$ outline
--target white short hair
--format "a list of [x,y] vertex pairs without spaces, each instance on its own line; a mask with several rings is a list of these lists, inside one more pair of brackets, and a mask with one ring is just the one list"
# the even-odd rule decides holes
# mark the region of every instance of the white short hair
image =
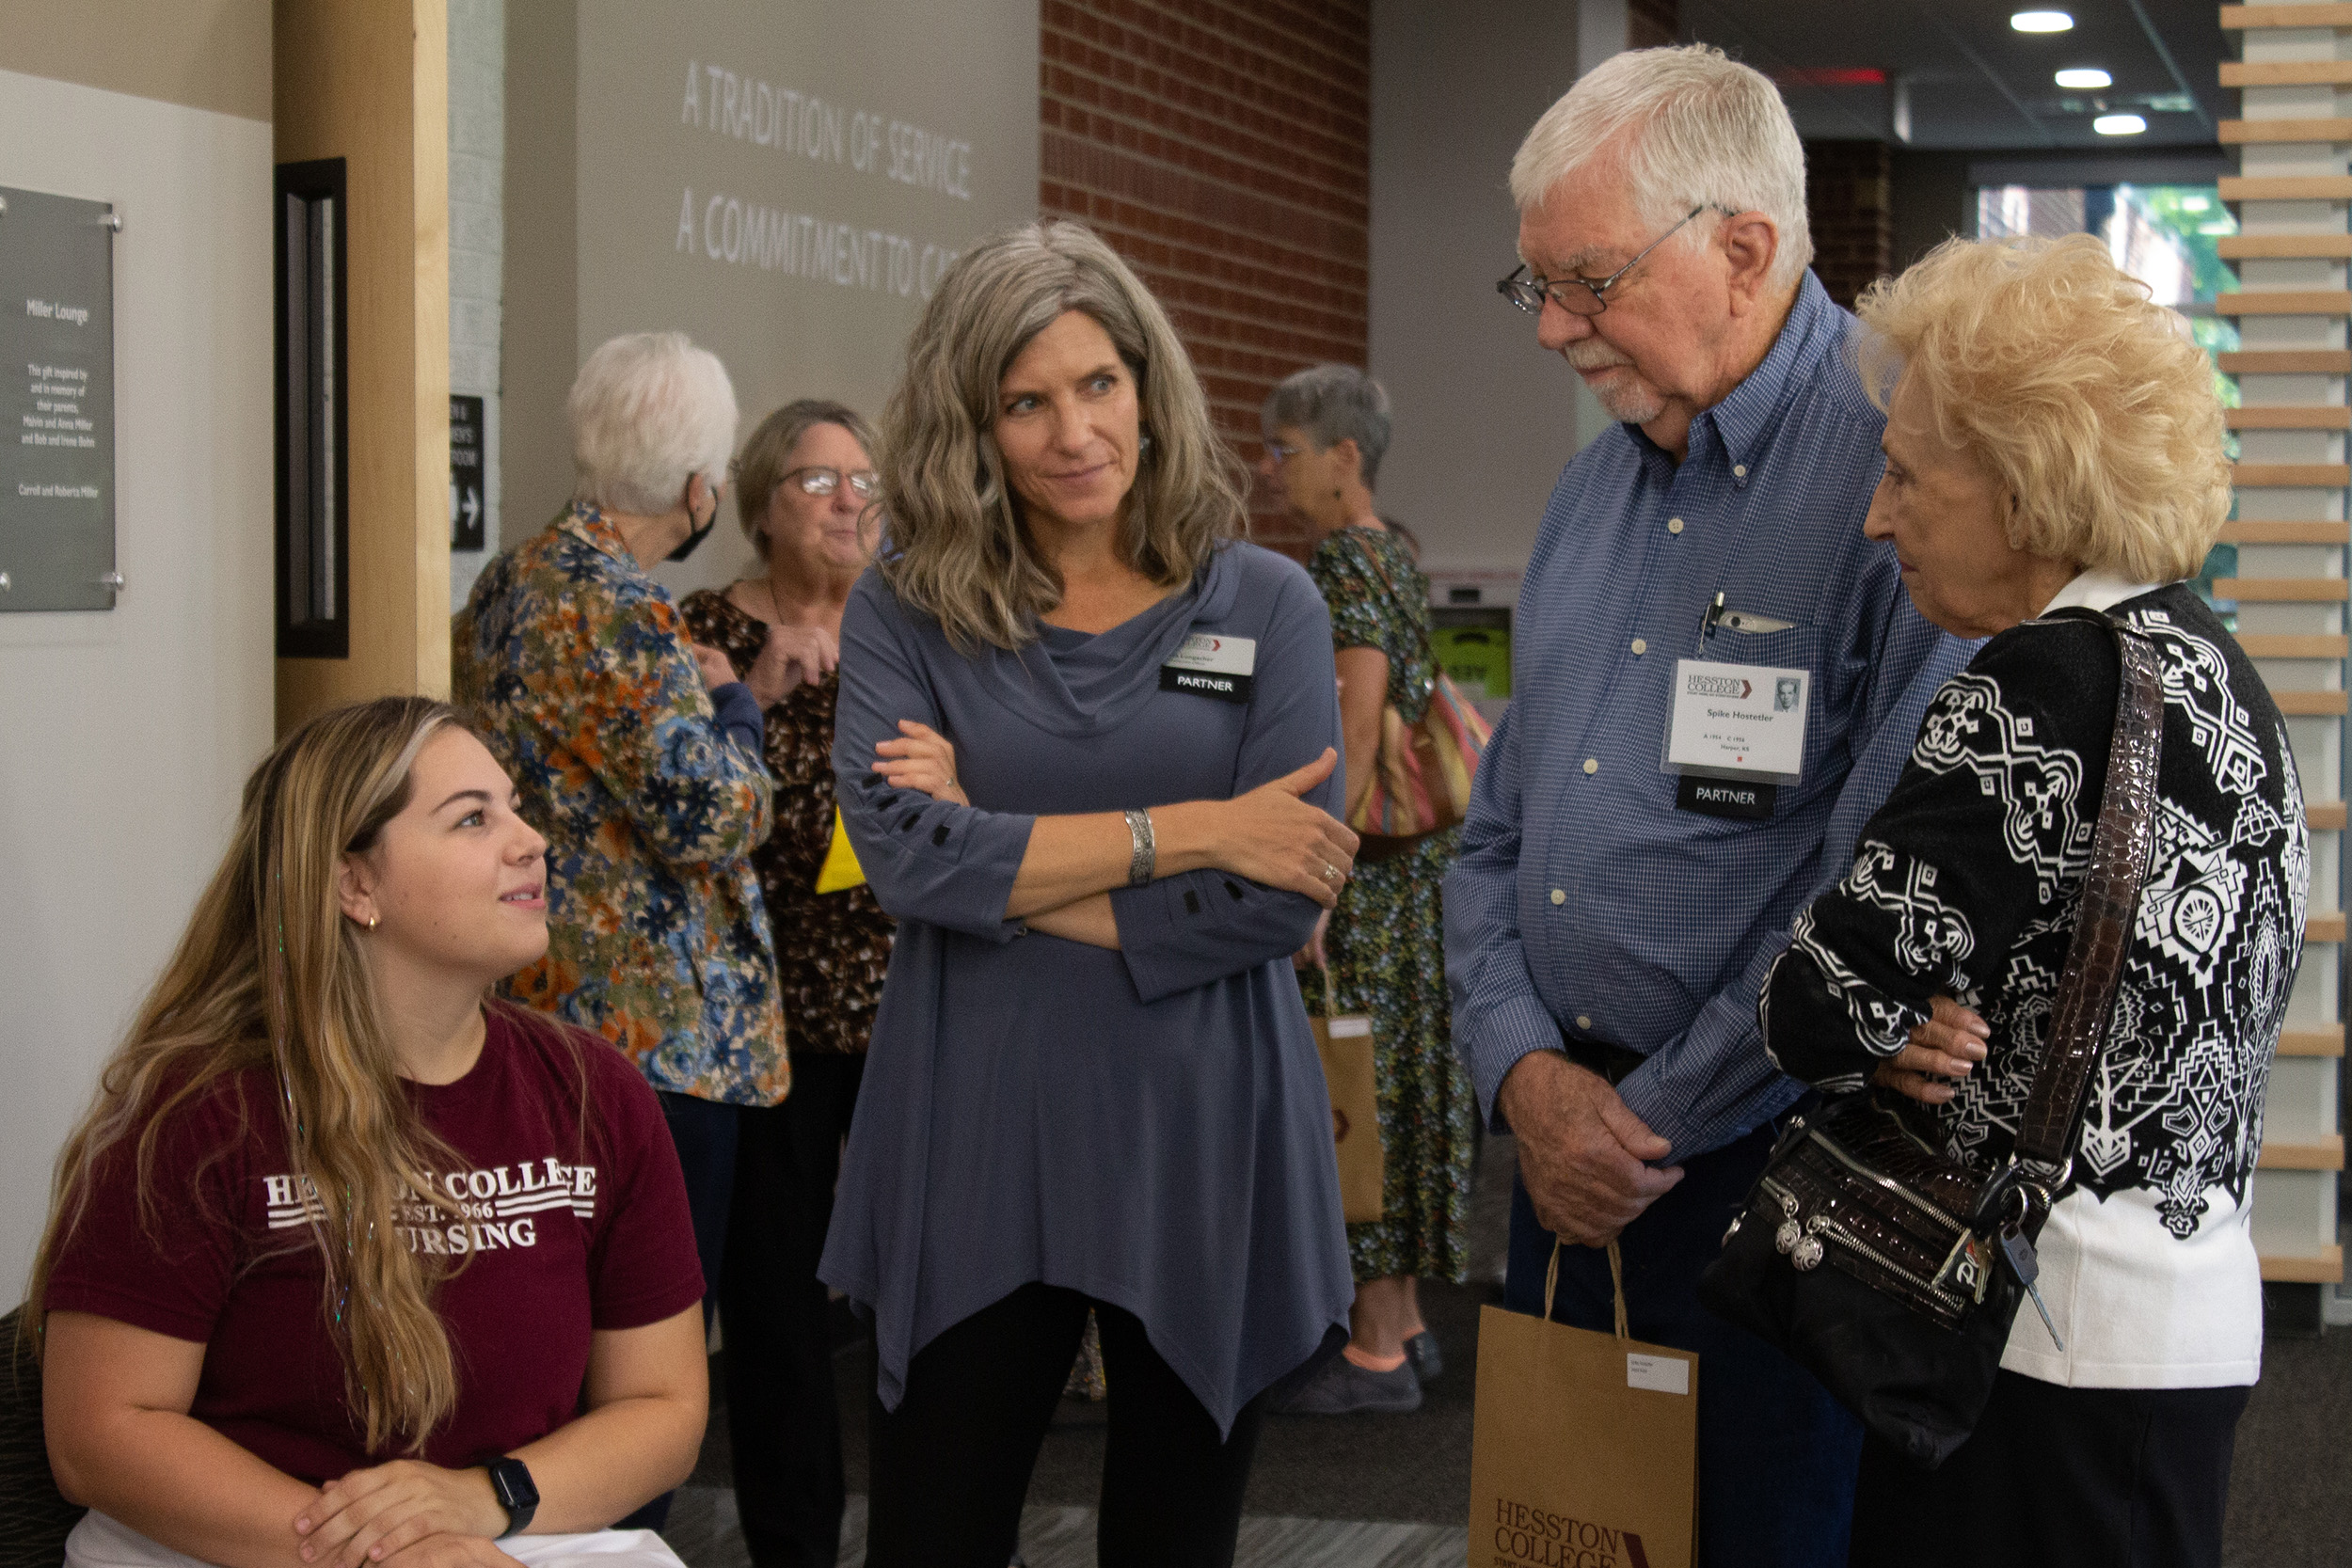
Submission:
[[730,378],[720,359],[679,332],[643,332],[612,338],[591,354],[575,379],[567,403],[576,473],[574,499],[617,513],[660,516],[678,505],[691,477],[698,472],[714,483],[723,483],[734,445],[739,411]]
[[[1763,213],[1774,221],[1779,241],[1771,279],[1780,285],[1795,284],[1814,256],[1806,213],[1804,150],[1778,91],[1766,77],[1710,46],[1695,44],[1619,53],[1582,77],[1536,121],[1513,157],[1511,192],[1521,214],[1539,207],[1559,182],[1581,167],[1621,132],[1629,133],[1620,153],[1631,205],[1648,225],[1661,231],[1700,205]],[[1682,233],[1693,246],[1706,243],[1708,226],[1694,223]]]

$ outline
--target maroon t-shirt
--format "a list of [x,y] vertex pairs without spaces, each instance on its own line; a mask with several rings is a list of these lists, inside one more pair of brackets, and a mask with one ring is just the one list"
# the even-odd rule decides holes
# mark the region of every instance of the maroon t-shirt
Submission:
[[[578,1414],[593,1330],[620,1330],[663,1321],[696,1304],[704,1293],[680,1168],[655,1095],[630,1062],[599,1036],[492,1008],[481,1058],[464,1078],[445,1085],[407,1085],[424,1123],[459,1156],[459,1168],[437,1174],[445,1193],[464,1202],[466,1218],[454,1222],[411,1198],[387,1218],[413,1249],[449,1257],[454,1266],[434,1298],[457,1363],[455,1412],[428,1442],[422,1458],[452,1468],[478,1465],[543,1436]],[[153,1170],[154,1227],[142,1224],[135,1197],[135,1137],[116,1146],[97,1165],[88,1207],[54,1266],[45,1307],[91,1313],[207,1347],[191,1415],[286,1473],[314,1484],[394,1455],[371,1455],[343,1395],[345,1382],[300,1184],[288,1171],[280,1105],[270,1073],[237,1074],[170,1117]]]

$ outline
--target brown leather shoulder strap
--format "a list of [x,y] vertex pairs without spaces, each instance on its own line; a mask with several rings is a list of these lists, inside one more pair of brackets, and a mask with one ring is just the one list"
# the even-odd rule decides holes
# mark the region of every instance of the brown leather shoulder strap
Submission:
[[2105,1044],[2153,847],[2161,747],[2162,685],[2157,655],[2146,638],[2110,616],[2107,623],[2121,654],[2121,681],[2105,791],[2066,964],[2052,1015],[2049,1037],[2019,1124],[2015,1152],[2024,1159],[2049,1167],[2062,1166],[2070,1156],[2083,1089]]

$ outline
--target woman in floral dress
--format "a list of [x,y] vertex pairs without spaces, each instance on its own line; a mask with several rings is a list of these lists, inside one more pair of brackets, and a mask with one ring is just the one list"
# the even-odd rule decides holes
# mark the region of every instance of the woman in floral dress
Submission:
[[[1461,1282],[1468,1268],[1468,1212],[1475,1141],[1474,1099],[1451,1046],[1439,885],[1456,852],[1456,832],[1449,829],[1386,859],[1360,857],[1321,943],[1333,1004],[1373,1018],[1380,1131],[1385,1156],[1384,1218],[1347,1227],[1357,1289],[1350,1345],[1284,1403],[1294,1415],[1417,1409],[1422,1382],[1440,1371],[1441,1355],[1421,1315],[1415,1284],[1424,1277]],[[1341,684],[1348,802],[1359,802],[1373,779],[1383,704],[1394,704],[1408,724],[1420,718],[1436,673],[1428,643],[1427,584],[1404,536],[1375,515],[1372,485],[1390,436],[1388,400],[1378,384],[1352,366],[1322,365],[1289,377],[1267,399],[1262,417],[1267,453],[1260,467],[1323,539],[1308,565],[1330,610]],[[1311,1013],[1326,1010],[1325,978],[1312,961],[1300,971]]]

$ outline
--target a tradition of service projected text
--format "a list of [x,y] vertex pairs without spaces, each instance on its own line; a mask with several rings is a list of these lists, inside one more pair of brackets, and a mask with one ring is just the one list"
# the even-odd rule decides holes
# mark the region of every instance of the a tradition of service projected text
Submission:
[[[876,111],[852,108],[815,92],[785,87],[720,66],[689,60],[679,116],[681,125],[818,163],[839,165],[904,186],[958,201],[972,200],[970,142]],[[838,217],[791,211],[723,189],[699,195],[690,184],[682,189],[673,248],[714,261],[749,266],[841,287],[928,298],[959,249]]]

